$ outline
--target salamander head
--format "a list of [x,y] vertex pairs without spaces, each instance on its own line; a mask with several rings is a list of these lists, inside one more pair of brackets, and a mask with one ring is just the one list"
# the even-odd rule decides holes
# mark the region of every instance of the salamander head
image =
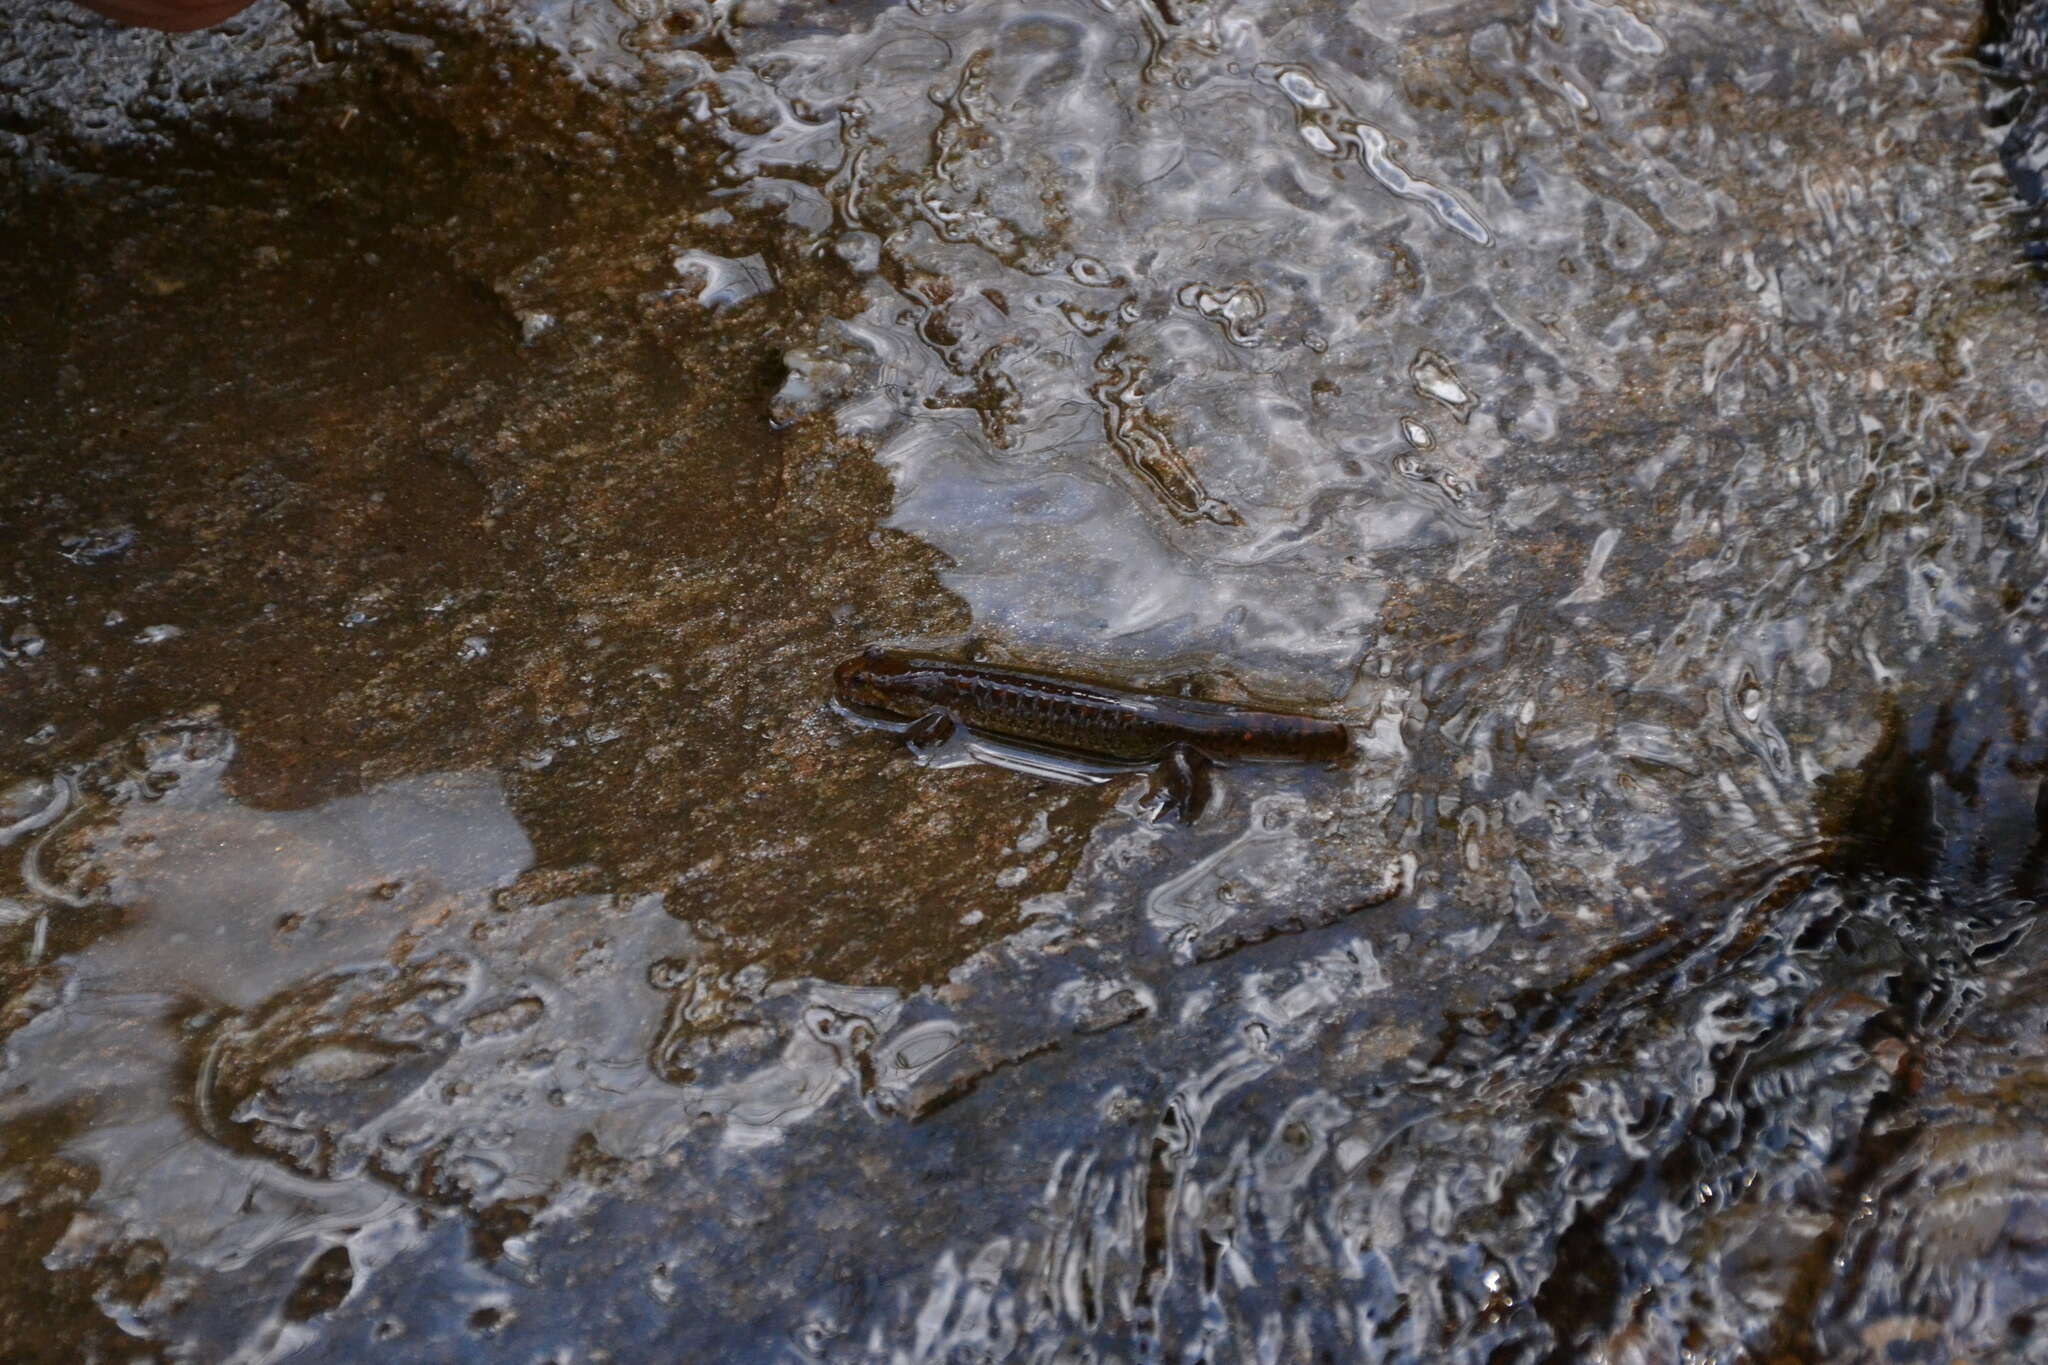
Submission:
[[840,664],[835,671],[835,695],[841,704],[852,708],[896,714],[905,714],[907,701],[900,686],[891,686],[913,670],[910,661],[894,652],[876,645]]

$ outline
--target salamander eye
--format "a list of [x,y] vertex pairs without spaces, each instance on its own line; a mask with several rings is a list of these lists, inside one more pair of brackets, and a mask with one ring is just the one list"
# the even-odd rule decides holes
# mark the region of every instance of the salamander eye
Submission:
[[876,690],[879,679],[878,673],[866,656],[862,655],[844,661],[835,672],[835,683],[844,695],[855,696]]

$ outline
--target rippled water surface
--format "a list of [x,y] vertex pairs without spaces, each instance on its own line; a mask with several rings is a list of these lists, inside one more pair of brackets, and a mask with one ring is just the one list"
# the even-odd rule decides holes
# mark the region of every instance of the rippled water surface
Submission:
[[[0,1320],[17,1360],[1472,1362],[2048,1359],[2048,942],[2035,935],[2048,759],[2044,297],[2026,262],[2028,67],[1980,62],[1985,15],[1963,4],[1228,0],[308,1],[172,40],[36,3],[0,27],[4,207],[0,403]],[[828,709],[832,665],[875,640],[1345,720],[1349,763],[1226,765],[1201,819],[1156,820],[1145,777],[927,761]]]

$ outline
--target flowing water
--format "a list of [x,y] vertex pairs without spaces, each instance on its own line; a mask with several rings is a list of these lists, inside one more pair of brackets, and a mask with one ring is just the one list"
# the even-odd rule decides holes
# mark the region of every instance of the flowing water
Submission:
[[[1980,62],[1977,8],[1835,0],[840,0],[310,0],[173,40],[31,3],[1,22],[0,637],[0,1319],[12,1360],[1076,1362],[2048,1360],[2048,940],[2036,935],[2048,774],[2048,447],[2042,287],[2025,263],[2035,68]],[[1351,762],[1226,766],[1200,820],[1156,820],[1142,776],[918,761],[828,708],[832,665],[874,641],[1344,719]]]

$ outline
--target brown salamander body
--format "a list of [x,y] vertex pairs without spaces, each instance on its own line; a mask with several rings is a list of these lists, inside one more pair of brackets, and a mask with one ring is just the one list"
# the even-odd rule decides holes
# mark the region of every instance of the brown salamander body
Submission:
[[1069,678],[917,656],[872,647],[839,667],[835,676],[837,699],[849,709],[909,721],[904,735],[916,748],[943,742],[957,724],[986,736],[1088,757],[1140,764],[1161,763],[1168,786],[1169,807],[1192,818],[1206,799],[1206,759],[1339,760],[1349,751],[1349,733],[1339,722],[1231,705],[1131,692]]

